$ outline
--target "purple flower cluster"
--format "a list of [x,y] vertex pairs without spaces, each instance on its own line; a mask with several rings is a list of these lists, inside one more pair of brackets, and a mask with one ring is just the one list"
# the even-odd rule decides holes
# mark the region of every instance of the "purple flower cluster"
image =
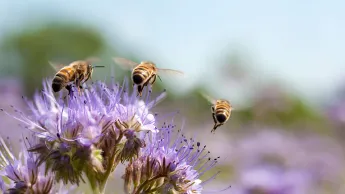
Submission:
[[[203,185],[209,181],[202,181],[200,177],[217,163],[217,159],[211,159],[203,147],[192,138],[188,139],[178,129],[177,138],[173,140],[171,135],[175,133],[173,123],[159,128],[154,114],[150,113],[150,109],[163,99],[166,95],[165,91],[151,101],[151,92],[147,91],[146,95],[142,99],[137,96],[136,92],[129,92],[128,82],[124,81],[123,85],[113,84],[109,88],[101,81],[88,86],[81,95],[76,95],[64,97],[60,92],[60,97],[55,97],[51,87],[51,81],[44,81],[43,90],[35,95],[33,101],[26,100],[27,104],[31,111],[29,115],[16,110],[17,115],[10,115],[24,124],[27,128],[38,140],[26,147],[31,157],[20,168],[27,168],[26,175],[20,176],[9,172],[19,168],[17,163],[11,167],[5,167],[8,177],[17,184],[15,188],[27,187],[36,183],[40,189],[46,189],[41,193],[49,193],[55,183],[78,185],[87,179],[94,193],[104,193],[107,181],[111,174],[120,163],[127,165],[124,177],[124,186],[126,193],[201,193]],[[31,175],[38,173],[45,173],[45,179],[38,182],[38,177]]]
[[[149,145],[143,148],[141,156],[128,165],[124,178],[126,183],[127,183],[125,188],[127,192],[142,193],[150,193],[154,191],[158,193],[186,193],[190,194],[201,193],[204,184],[209,181],[202,181],[200,178],[204,173],[216,165],[218,158],[212,159],[209,157],[209,153],[206,149],[206,146],[201,146],[200,142],[196,142],[193,138],[187,139],[183,134],[181,129],[177,130],[176,139],[173,139],[172,135],[176,126],[172,123],[168,125],[164,124],[159,130],[158,134],[154,136],[145,138]],[[209,180],[213,179],[215,175],[209,179]]]

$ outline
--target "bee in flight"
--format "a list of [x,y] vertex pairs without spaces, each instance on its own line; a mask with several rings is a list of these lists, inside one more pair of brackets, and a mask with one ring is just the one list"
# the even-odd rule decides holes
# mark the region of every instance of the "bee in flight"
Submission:
[[132,71],[132,75],[133,86],[137,84],[137,90],[140,97],[142,96],[142,92],[145,86],[149,86],[147,85],[150,84],[150,92],[152,89],[152,85],[155,83],[157,76],[160,80],[159,74],[163,73],[167,73],[178,74],[183,75],[184,73],[178,70],[166,69],[157,68],[155,64],[153,62],[147,61],[143,61],[139,64],[128,59],[115,57],[117,58],[113,58],[114,61],[123,68],[126,69],[131,69]]
[[62,64],[60,65],[50,62],[49,63],[57,72],[54,77],[52,83],[52,88],[54,92],[58,92],[65,87],[68,91],[70,95],[72,91],[72,83],[74,83],[78,90],[79,95],[80,93],[82,88],[82,84],[89,80],[91,77],[93,72],[93,68],[98,67],[105,67],[103,66],[95,66],[91,65],[92,59],[87,59],[89,60],[81,60],[75,61],[66,66]]
[[233,109],[229,101],[224,99],[219,99],[217,100],[205,94],[202,94],[204,98],[208,100],[212,105],[211,107],[212,115],[214,122],[214,126],[211,132],[215,132],[216,129],[222,125],[227,122],[231,115],[231,112]]

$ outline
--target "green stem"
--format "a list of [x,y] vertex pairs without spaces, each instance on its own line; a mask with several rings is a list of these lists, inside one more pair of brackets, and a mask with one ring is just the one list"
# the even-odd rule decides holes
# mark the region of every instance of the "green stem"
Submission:
[[97,179],[95,178],[95,174],[93,174],[86,172],[86,175],[88,179],[92,190],[94,194],[103,194],[104,192],[104,191],[100,189]]
[[100,191],[102,190],[98,187],[97,186],[94,190],[93,188],[93,193],[96,194],[104,194],[104,191]]
[[108,178],[112,171],[110,170],[116,168],[116,166],[117,166],[119,162],[115,162],[115,158],[117,157],[114,157],[114,160],[112,157],[113,165],[109,166],[109,167],[105,173],[106,174],[102,175],[102,178],[99,183],[99,188],[102,192],[103,194],[105,191],[106,186],[108,179]]

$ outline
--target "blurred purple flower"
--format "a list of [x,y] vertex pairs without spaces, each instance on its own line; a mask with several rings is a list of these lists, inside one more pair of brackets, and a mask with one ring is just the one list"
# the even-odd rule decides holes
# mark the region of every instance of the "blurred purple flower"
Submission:
[[243,193],[243,194],[259,192],[270,194],[280,194],[321,193],[327,191],[334,193],[341,193],[345,192],[343,184],[344,177],[343,170],[345,158],[342,148],[332,139],[310,134],[303,134],[293,135],[287,132],[267,130],[255,133],[243,138],[233,139],[234,147],[231,157],[233,166],[236,170],[238,179],[235,188],[239,189],[238,193]]
[[[219,157],[214,159],[209,158],[209,152],[205,150],[206,146],[202,146],[192,138],[187,139],[183,134],[181,130],[178,130],[177,134],[174,134],[175,125],[164,125],[164,126],[160,128],[158,133],[152,135],[145,138],[147,145],[142,151],[139,157],[127,166],[126,171],[123,177],[125,180],[125,188],[126,192],[135,194],[142,193],[149,193],[153,192],[162,193],[186,193],[190,194],[195,193],[201,193],[203,189],[203,185],[214,178],[219,173],[217,173],[206,181],[202,181],[200,178],[203,174],[215,166]],[[175,140],[173,135],[177,135]]]
[[[22,98],[23,92],[23,88],[18,78],[8,78],[4,79],[0,79],[0,98],[1,99],[0,104],[0,108],[3,108],[11,106],[10,105],[18,108],[22,108],[26,105],[25,104]],[[0,114],[0,134],[3,138],[4,137],[16,138],[21,135],[20,130],[16,130],[14,129],[19,129],[18,122],[13,119],[8,119],[8,117],[4,114]]]
[[336,125],[343,126],[345,125],[345,100],[339,100],[329,107],[328,108],[328,117],[329,117],[331,121],[333,121]]
[[[0,82],[0,89],[1,93],[0,94],[2,99],[0,103],[0,106],[3,107],[4,105],[7,106],[10,104],[19,104],[18,101],[20,102],[22,101],[21,99],[23,88],[18,78],[8,78],[4,79],[1,79]],[[19,98],[20,100],[20,101],[18,100]]]

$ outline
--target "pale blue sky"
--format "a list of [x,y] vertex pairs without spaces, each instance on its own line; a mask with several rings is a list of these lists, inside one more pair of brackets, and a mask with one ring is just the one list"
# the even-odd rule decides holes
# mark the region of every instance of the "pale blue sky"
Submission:
[[[236,43],[247,49],[250,56],[254,61],[258,74],[265,78],[279,78],[298,92],[314,100],[327,98],[335,87],[343,79],[345,68],[345,58],[343,54],[345,50],[345,2],[340,1],[284,0],[264,0],[260,1],[252,0],[235,1],[231,0],[199,1],[195,0],[145,1],[114,1],[106,0],[95,3],[97,1],[76,0],[72,1],[62,0],[28,0],[23,3],[0,0],[0,28],[5,29],[12,29],[19,26],[24,22],[48,15],[65,19],[81,20],[98,26],[109,38],[120,37],[123,43],[141,56],[146,57],[165,67],[179,69],[185,71],[191,81],[187,84],[180,86],[182,81],[177,81],[182,91],[188,89],[205,74],[209,73],[210,67],[228,54],[231,43]],[[215,79],[217,75],[210,74],[208,79]],[[227,92],[232,89],[222,85]],[[210,80],[209,83],[217,83],[217,80]],[[222,96],[233,96],[228,93]],[[0,35],[5,31],[1,30]]]

